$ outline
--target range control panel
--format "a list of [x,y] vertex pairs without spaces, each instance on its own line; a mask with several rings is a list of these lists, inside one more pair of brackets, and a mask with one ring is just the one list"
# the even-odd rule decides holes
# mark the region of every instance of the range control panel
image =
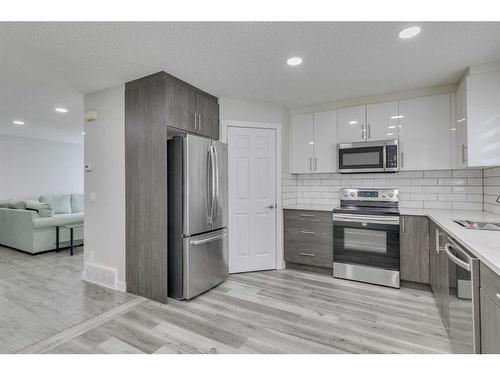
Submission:
[[349,188],[345,188],[340,190],[340,199],[343,200],[367,201],[398,202],[398,189],[363,189]]

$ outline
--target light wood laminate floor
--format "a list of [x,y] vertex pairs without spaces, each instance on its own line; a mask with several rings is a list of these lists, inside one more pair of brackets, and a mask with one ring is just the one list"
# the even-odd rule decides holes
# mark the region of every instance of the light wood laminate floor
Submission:
[[75,256],[71,257],[68,250],[41,254],[35,256],[0,246],[0,353],[12,353],[49,338],[67,329],[96,317],[117,307],[135,300],[136,296],[115,291],[82,281],[83,257],[83,247],[75,248]]
[[331,277],[291,270],[269,271],[232,275],[224,283],[191,301],[170,300],[164,305],[130,294],[117,292],[81,281],[82,249],[72,258],[66,251],[33,256],[0,247],[0,353],[43,353],[448,353],[462,350],[449,341],[430,292],[404,288],[399,290],[337,279]]

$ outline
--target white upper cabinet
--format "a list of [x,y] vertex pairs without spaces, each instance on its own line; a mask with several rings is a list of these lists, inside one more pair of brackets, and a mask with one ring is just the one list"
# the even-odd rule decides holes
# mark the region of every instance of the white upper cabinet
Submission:
[[292,115],[291,124],[291,173],[309,173],[313,172],[314,142],[313,114]]
[[337,110],[332,111],[314,113],[314,173],[331,173],[337,171]]
[[355,106],[344,108],[338,110],[338,142],[343,143],[360,142],[366,140],[366,105],[361,105],[359,106]]
[[500,71],[495,71],[479,74],[473,74],[466,77],[466,107],[464,111],[466,120],[468,166],[477,167],[492,166],[496,166],[500,165]]
[[400,160],[400,170],[432,170],[451,169],[450,148],[450,94],[442,94],[399,101],[399,113],[400,133],[399,138]]
[[331,173],[336,171],[337,122],[337,110],[332,111],[320,112],[312,114],[304,114],[292,116],[291,125],[291,173]]
[[367,118],[366,123],[367,125],[366,140],[371,141],[393,139],[398,139],[398,128],[399,122],[398,103],[397,101],[387,102],[366,105],[366,116]]

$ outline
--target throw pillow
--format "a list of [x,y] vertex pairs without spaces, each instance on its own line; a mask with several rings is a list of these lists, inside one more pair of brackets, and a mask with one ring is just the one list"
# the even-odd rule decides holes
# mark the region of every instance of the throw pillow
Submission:
[[38,211],[42,209],[49,209],[50,207],[48,203],[41,203],[40,201],[36,200],[27,200],[26,203],[26,209],[36,210]]
[[71,197],[71,209],[72,213],[84,212],[84,195],[82,194],[72,194]]
[[41,218],[50,217],[54,216],[54,209],[50,208],[46,208],[48,209],[42,209],[38,210],[39,216]]
[[17,201],[11,200],[9,203],[9,208],[13,209],[17,209],[24,210],[26,209],[26,202],[22,201]]
[[70,195],[42,195],[39,200],[43,203],[47,203],[53,209],[55,214],[71,214],[71,206]]

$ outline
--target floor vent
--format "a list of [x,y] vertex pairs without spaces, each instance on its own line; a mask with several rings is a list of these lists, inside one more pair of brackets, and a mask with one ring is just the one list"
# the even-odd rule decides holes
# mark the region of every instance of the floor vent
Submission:
[[84,280],[93,283],[113,289],[117,289],[117,276],[116,269],[110,268],[103,266],[86,262],[84,272]]

